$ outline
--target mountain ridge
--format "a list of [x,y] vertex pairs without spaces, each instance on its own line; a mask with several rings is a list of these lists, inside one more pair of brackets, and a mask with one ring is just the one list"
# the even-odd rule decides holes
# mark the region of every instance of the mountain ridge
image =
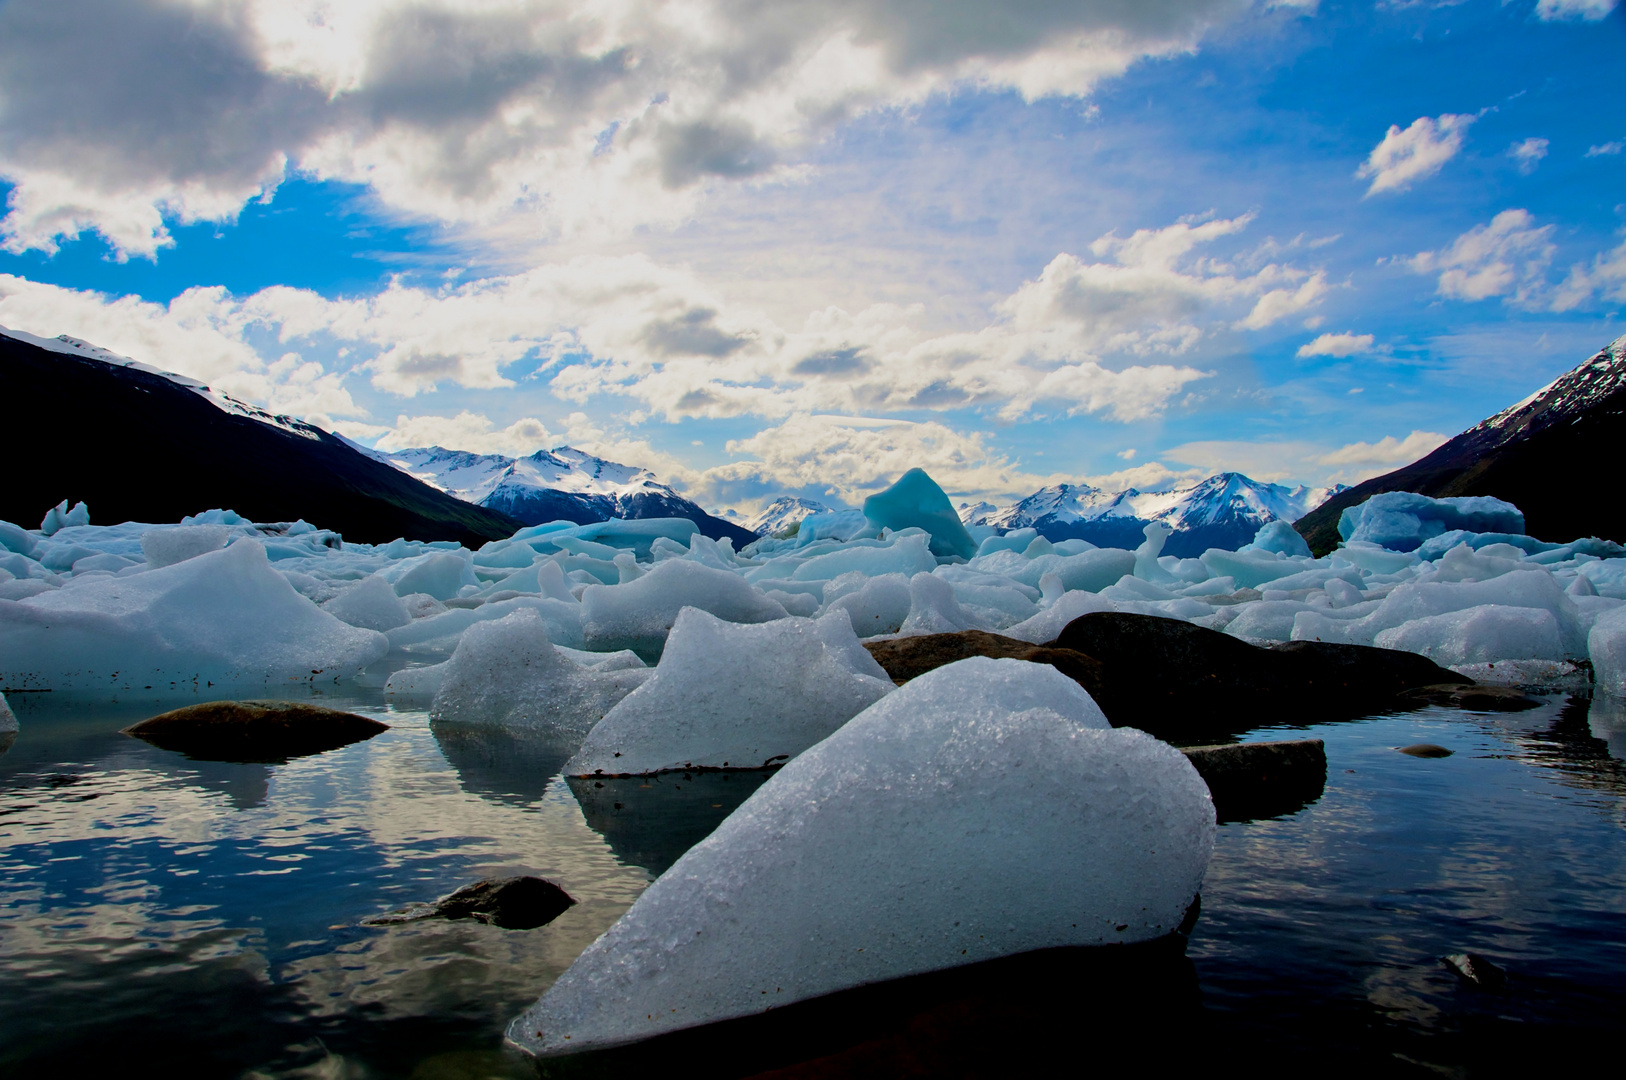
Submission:
[[1383,491],[1411,491],[1437,498],[1488,495],[1510,501],[1524,513],[1527,533],[1540,539],[1561,543],[1587,536],[1626,540],[1626,508],[1617,500],[1598,497],[1598,477],[1585,464],[1617,459],[1626,441],[1626,335],[1528,396],[1464,431],[1419,460],[1342,492],[1295,522],[1295,527],[1318,554],[1333,549],[1338,541],[1337,525],[1343,510]]

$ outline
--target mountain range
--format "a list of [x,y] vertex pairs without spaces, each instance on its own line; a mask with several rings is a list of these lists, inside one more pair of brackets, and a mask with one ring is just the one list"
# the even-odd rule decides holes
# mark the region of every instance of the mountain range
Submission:
[[1060,484],[1046,487],[1010,506],[996,509],[985,503],[962,508],[961,517],[967,525],[991,525],[1006,529],[1031,527],[1052,541],[1079,537],[1099,546],[1134,548],[1142,542],[1146,524],[1156,521],[1172,529],[1163,552],[1191,558],[1212,547],[1233,549],[1252,540],[1260,527],[1273,520],[1296,520],[1340,488],[1318,489],[1263,483],[1236,472],[1225,472],[1189,486],[1162,492],[1143,492],[1132,488],[1115,493],[1087,485]]
[[1607,488],[1610,462],[1618,462],[1626,443],[1626,339],[1625,335],[1556,380],[1517,403],[1465,431],[1416,462],[1342,491],[1294,523],[1316,553],[1331,550],[1338,543],[1337,525],[1343,510],[1381,492],[1408,491],[1436,497],[1489,495],[1509,501],[1524,513],[1528,533],[1541,539],[1560,543],[1587,536],[1626,541],[1626,502],[1599,493]]
[[15,455],[27,459],[0,486],[0,518],[29,528],[62,499],[86,502],[94,521],[172,521],[213,508],[231,509],[260,523],[306,519],[361,543],[396,539],[455,540],[472,546],[512,534],[522,524],[508,515],[461,501],[361,453],[344,439],[302,421],[254,407],[193,380],[154,368],[73,338],[46,339],[0,327],[0,429],[10,432]]
[[564,519],[583,524],[615,518],[683,517],[695,522],[702,534],[713,539],[730,538],[738,548],[758,538],[756,532],[713,515],[660,482],[649,470],[612,462],[566,445],[519,458],[430,447],[386,452],[356,447],[363,453],[453,497],[509,516],[529,525]]

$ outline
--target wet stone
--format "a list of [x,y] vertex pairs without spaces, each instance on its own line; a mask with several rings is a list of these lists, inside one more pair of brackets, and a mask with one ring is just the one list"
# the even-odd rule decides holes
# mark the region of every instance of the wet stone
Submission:
[[1426,743],[1420,743],[1398,748],[1399,752],[1410,756],[1422,758],[1441,758],[1452,756],[1454,751],[1436,744]]
[[1507,972],[1480,954],[1469,952],[1445,955],[1441,958],[1442,962],[1451,969],[1463,980],[1486,989],[1496,989],[1504,987],[1507,982]]
[[452,920],[471,919],[505,929],[520,930],[533,929],[551,922],[577,902],[554,882],[531,876],[517,876],[500,879],[485,879],[463,887],[433,903],[420,903],[362,920],[363,925],[378,926],[436,918]]
[[162,749],[179,752],[198,760],[246,763],[285,763],[288,759],[318,754],[370,738],[390,727],[382,722],[350,713],[301,702],[252,700],[207,702],[170,711],[123,729],[123,733],[143,740]]
[[1541,702],[1514,687],[1502,686],[1441,684],[1418,687],[1404,692],[1401,698],[1421,704],[1433,704],[1473,711],[1521,711],[1539,707]]
[[1297,812],[1320,798],[1325,786],[1326,758],[1323,740],[1305,739],[1183,748],[1183,752],[1209,787],[1220,823],[1281,816]]

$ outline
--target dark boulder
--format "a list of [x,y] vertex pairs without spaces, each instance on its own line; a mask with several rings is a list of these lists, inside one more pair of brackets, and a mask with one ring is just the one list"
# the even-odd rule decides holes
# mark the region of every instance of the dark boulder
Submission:
[[1048,648],[1082,653],[1101,663],[1101,683],[1084,683],[1114,725],[1137,727],[1175,742],[1250,729],[1273,720],[1310,723],[1417,705],[1402,699],[1404,692],[1421,686],[1471,685],[1471,681],[1416,654],[1363,646],[1305,641],[1262,647],[1181,620],[1127,613],[1091,613],[1071,622]]
[[937,667],[972,657],[1010,658],[1051,665],[1092,691],[1102,680],[1101,664],[1091,657],[1071,650],[1038,645],[982,631],[969,631],[926,635],[864,643],[866,648],[894,682],[900,685]]
[[316,754],[368,739],[389,728],[386,724],[363,716],[301,702],[277,701],[219,701],[193,705],[162,714],[123,729],[123,733],[198,760],[250,763],[281,763],[293,758]]
[[1421,743],[1397,748],[1400,753],[1419,758],[1442,758],[1452,756],[1454,751],[1440,745],[1428,743]]
[[1219,822],[1242,821],[1292,814],[1319,799],[1325,787],[1326,757],[1322,739],[1304,739],[1184,748],[1184,752],[1210,789]]
[[484,879],[459,889],[432,904],[415,904],[407,908],[364,919],[362,925],[387,925],[430,918],[442,918],[450,920],[471,919],[505,929],[524,930],[547,925],[577,902],[557,884],[532,876],[517,876],[500,879]]

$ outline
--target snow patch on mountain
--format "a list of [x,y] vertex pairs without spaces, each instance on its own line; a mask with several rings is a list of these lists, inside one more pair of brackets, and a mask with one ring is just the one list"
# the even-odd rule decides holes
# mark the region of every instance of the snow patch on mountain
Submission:
[[831,512],[831,508],[814,500],[790,496],[781,496],[770,503],[756,515],[743,522],[745,527],[764,536],[775,536],[813,514]]
[[570,446],[563,446],[519,458],[446,449],[437,446],[388,452],[369,450],[371,456],[464,501],[485,505],[498,492],[531,489],[623,498],[646,492],[677,497],[670,487],[660,484],[651,471],[602,459]]
[[1497,436],[1491,445],[1500,445],[1529,430],[1545,427],[1574,415],[1626,387],[1626,334],[1606,346],[1591,358],[1515,404],[1476,425],[1465,434],[1494,432]]

